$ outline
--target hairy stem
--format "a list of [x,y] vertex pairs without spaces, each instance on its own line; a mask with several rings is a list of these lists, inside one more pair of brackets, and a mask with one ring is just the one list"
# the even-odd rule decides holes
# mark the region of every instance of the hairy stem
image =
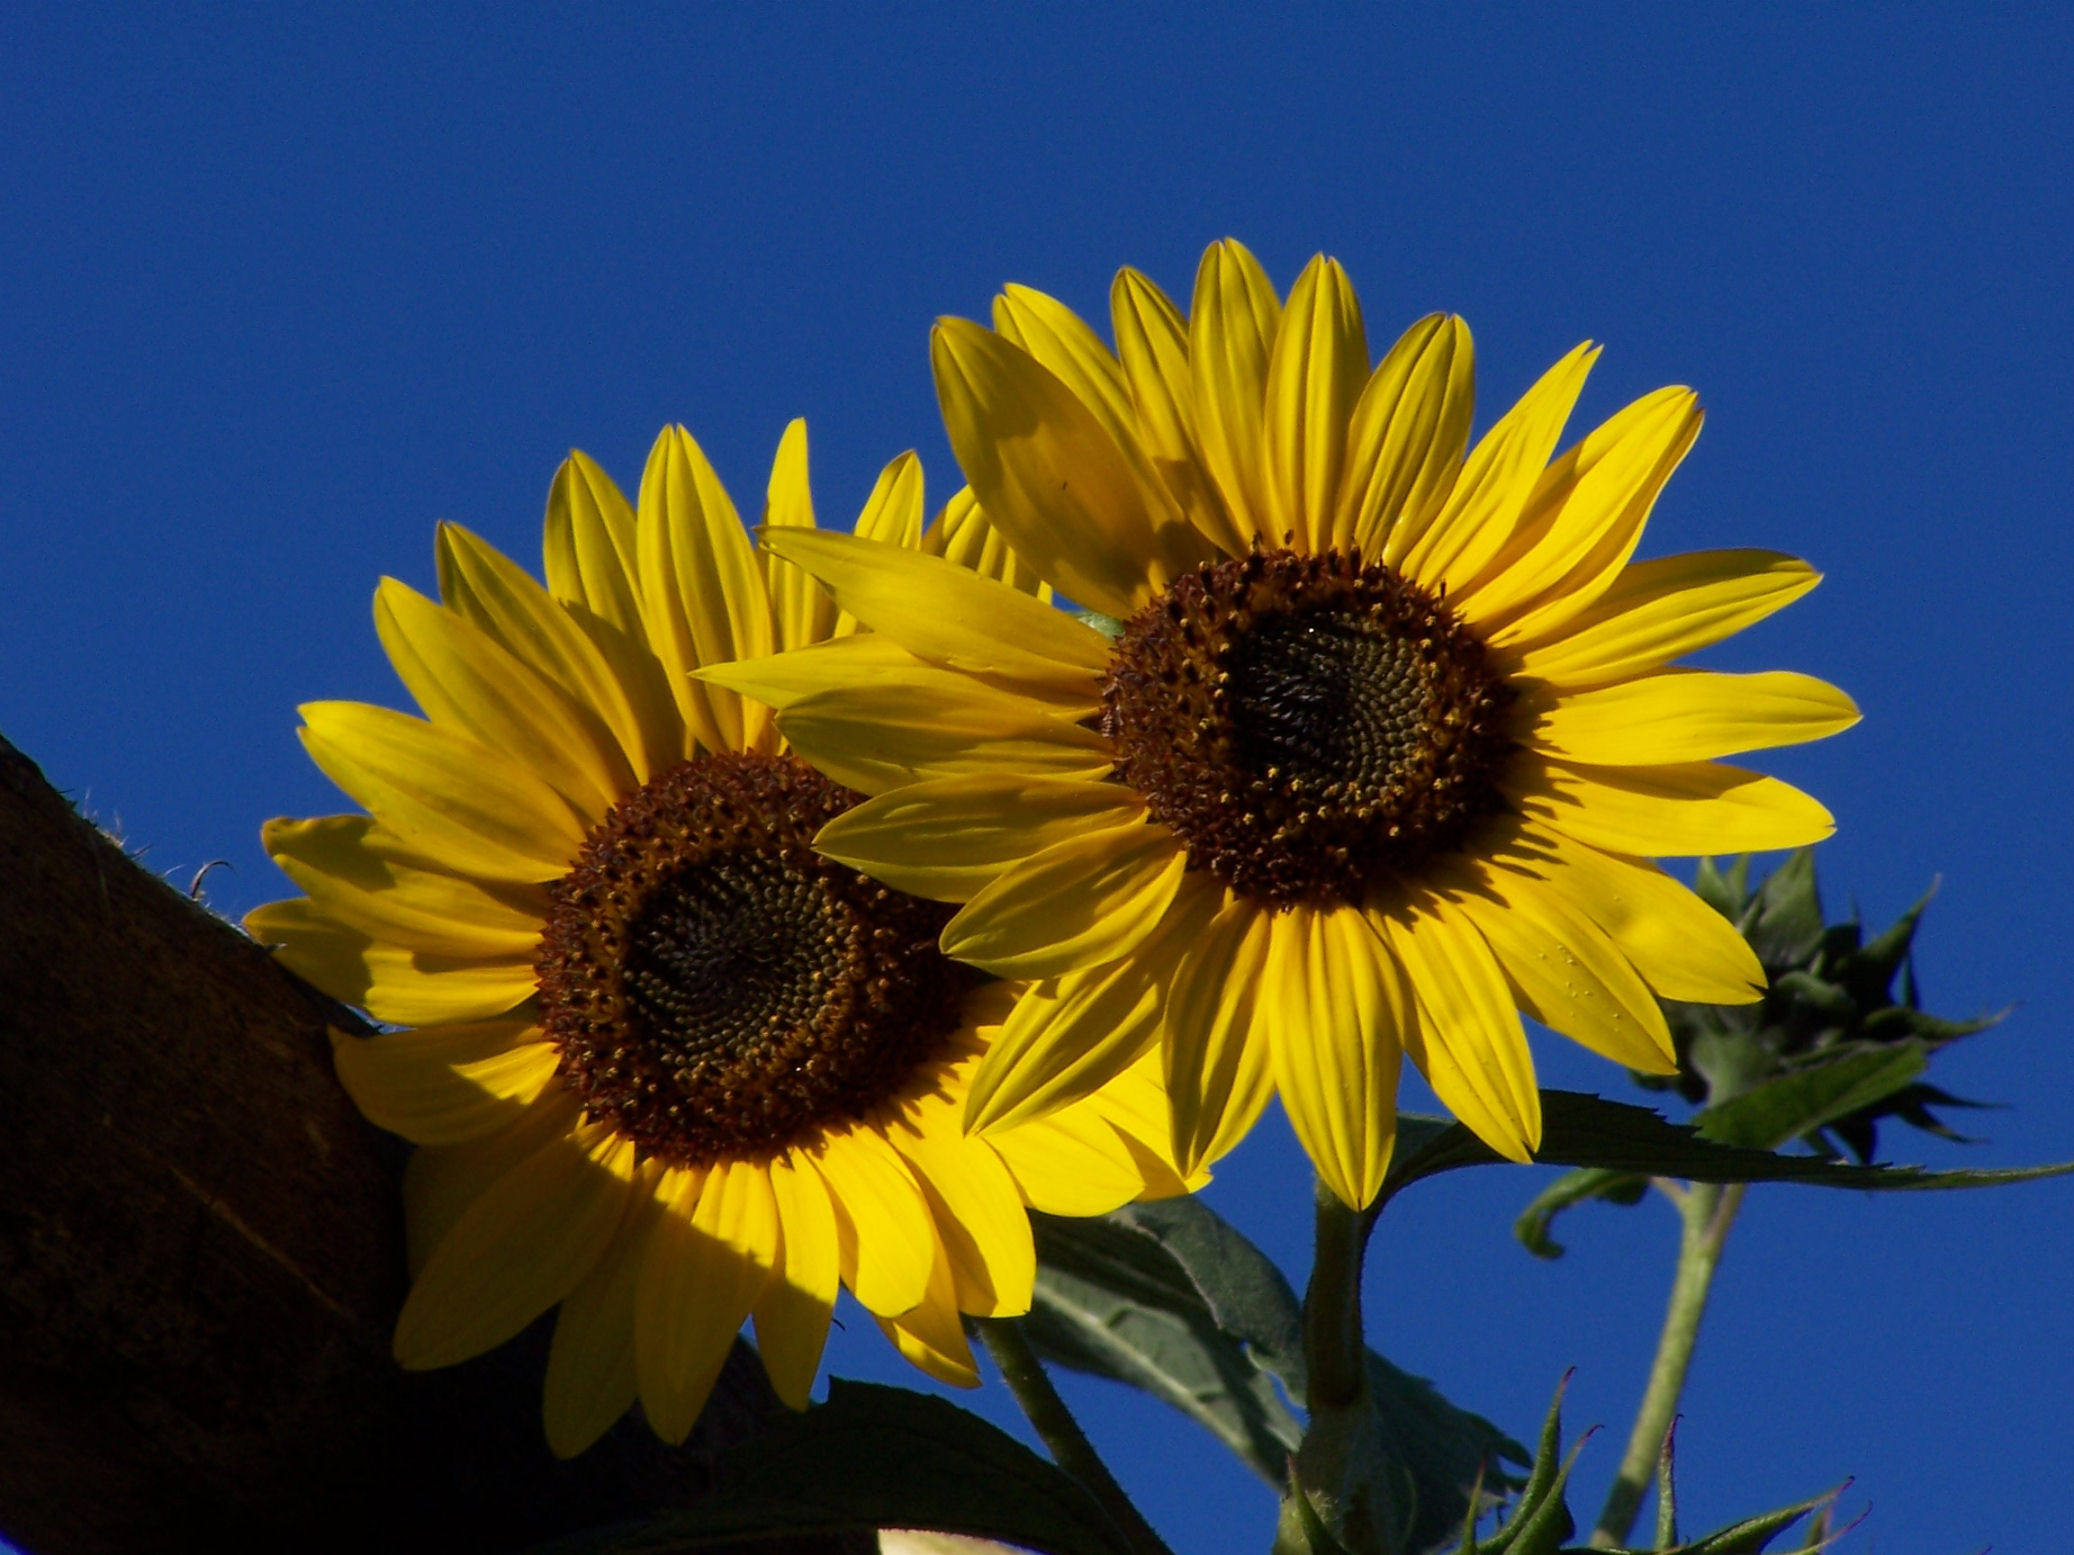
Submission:
[[1615,1548],[1626,1542],[1660,1461],[1665,1436],[1675,1416],[1723,1245],[1744,1197],[1746,1185],[1688,1184],[1677,1203],[1683,1223],[1679,1258],[1656,1355],[1620,1468],[1589,1543],[1595,1548]]
[[1018,1320],[1011,1318],[980,1318],[970,1320],[1017,1402],[1059,1467],[1081,1483],[1101,1504],[1138,1555],[1172,1555],[1170,1550],[1128,1497],[1075,1420],[1025,1336]]
[[1361,1300],[1361,1281],[1365,1248],[1374,1220],[1374,1211],[1360,1212],[1348,1209],[1321,1182],[1316,1189],[1314,1262],[1303,1304],[1303,1336],[1308,1382],[1308,1405],[1312,1409],[1352,1403],[1365,1379],[1365,1355]]

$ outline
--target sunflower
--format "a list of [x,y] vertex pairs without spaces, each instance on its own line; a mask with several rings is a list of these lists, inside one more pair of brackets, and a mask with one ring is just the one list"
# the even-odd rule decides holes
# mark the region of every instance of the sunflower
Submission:
[[1787,604],[1819,580],[1805,563],[1770,551],[1728,550],[1631,562],[1652,502],[1700,429],[1695,395],[1679,387],[1645,395],[1557,455],[1561,432],[1597,352],[1583,345],[1552,367],[1472,449],[1471,339],[1455,317],[1420,320],[1371,369],[1357,298],[1338,263],[1314,259],[1282,302],[1248,251],[1228,240],[1206,252],[1187,318],[1145,277],[1125,269],[1112,290],[1116,352],[1055,299],[1013,286],[996,302],[993,329],[946,319],[932,344],[949,441],[987,517],[1021,558],[1089,613],[1079,618],[921,555],[864,540],[771,529],[765,544],[812,573],[880,635],[869,661],[834,648],[725,667],[708,678],[766,699],[803,756],[873,798],[822,829],[819,849],[905,891],[964,904],[941,936],[950,955],[1028,986],[972,1081],[967,1123],[979,1131],[1018,1126],[1081,1098],[1158,1046],[1184,1170],[1230,1146],[1277,1091],[1323,1181],[1350,1206],[1372,1201],[1391,1157],[1401,1056],[1408,1055],[1455,1115],[1504,1156],[1525,1161],[1540,1141],[1540,1107],[1521,1012],[1626,1066],[1668,1074],[1674,1053],[1656,998],[1747,1003],[1764,975],[1735,931],[1650,859],[1805,844],[1833,830],[1824,807],[1795,789],[1713,758],[1830,735],[1858,717],[1840,691],[1798,673],[1722,674],[1669,665]]
[[[580,453],[554,479],[546,518],[546,588],[465,528],[438,531],[439,603],[385,579],[374,607],[381,642],[426,718],[348,702],[305,705],[302,737],[317,765],[368,813],[270,823],[267,850],[307,896],[256,909],[246,927],[315,986],[403,1029],[334,1041],[338,1074],[370,1120],[419,1144],[404,1179],[413,1284],[394,1333],[396,1357],[412,1369],[451,1365],[504,1342],[559,1302],[545,1384],[545,1432],[557,1454],[580,1453],[637,1399],[662,1438],[683,1440],[747,1318],[778,1396],[804,1408],[842,1284],[913,1363],[949,1383],[978,1381],[959,1317],[1026,1311],[1035,1263],[1025,1206],[1084,1215],[1185,1187],[1168,1164],[1157,1067],[1143,1067],[1049,1121],[975,1140],[960,1125],[972,1074],[1013,1004],[1014,989],[943,957],[936,944],[949,912],[814,854],[810,838],[858,798],[791,755],[765,709],[688,675],[696,666],[850,637],[858,627],[800,570],[759,556],[698,445],[679,427],[655,443],[635,507]],[[1037,586],[963,496],[924,535],[919,464],[905,454],[880,476],[857,530],[904,552],[960,557],[1026,603]],[[804,427],[795,421],[778,448],[765,522],[812,529]]]

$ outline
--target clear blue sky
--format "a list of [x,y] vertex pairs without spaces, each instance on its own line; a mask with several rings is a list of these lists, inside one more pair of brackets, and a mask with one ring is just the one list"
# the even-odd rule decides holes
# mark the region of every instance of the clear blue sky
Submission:
[[[1581,413],[1594,419],[1658,383],[1693,383],[1711,408],[1707,431],[1656,513],[1648,550],[1763,544],[1811,557],[1828,583],[1715,662],[1816,671],[1860,698],[1861,728],[1768,764],[1829,802],[1842,828],[1821,858],[1832,899],[1885,921],[1942,873],[1919,961],[1932,1007],[1957,1014],[2018,1002],[2008,1026],[1939,1061],[1949,1088],[2015,1105],[1972,1120],[1993,1142],[1970,1150],[1894,1137],[1901,1157],[1986,1165],[2074,1155],[2074,1053],[2067,1036],[2070,493],[2074,495],[2074,10],[2050,8],[1608,6],[955,8],[928,16],[835,7],[614,10],[520,7],[155,11],[11,5],[0,18],[0,731],[174,879],[219,856],[208,899],[230,916],[285,891],[256,844],[264,817],[341,808],[292,737],[299,700],[399,697],[370,630],[369,594],[383,572],[430,587],[434,520],[460,519],[537,568],[541,504],[556,460],[581,445],[631,487],[658,426],[685,421],[752,509],[784,420],[808,415],[822,512],[848,516],[890,454],[918,446],[937,502],[956,485],[927,377],[926,327],[941,312],[981,316],[1000,282],[1030,282],[1100,318],[1113,269],[1129,261],[1184,294],[1206,241],[1239,235],[1284,287],[1320,248],[1350,267],[1375,339],[1433,308],[1464,313],[1478,340],[1485,421],[1577,339],[1608,346]],[[2074,1435],[2074,1184],[1935,1200],[1759,1189],[1730,1247],[1679,1438],[1688,1520],[1703,1525],[1855,1476],[1880,1555],[2063,1548],[2074,1505],[2063,1445]],[[1662,1205],[1578,1214],[1563,1264],[1530,1261],[1507,1228],[1538,1178],[1497,1169],[1423,1186],[1386,1216],[1371,1265],[1372,1335],[1391,1356],[1523,1434],[1573,1363],[1572,1420],[1610,1425],[1579,1473],[1587,1519],[1617,1458],[1666,1286],[1673,1221]],[[1177,1549],[1261,1549],[1270,1498],[1184,1423],[1095,1385],[1074,1394]],[[1307,1218],[1300,1156],[1274,1120],[1225,1169],[1213,1200],[1299,1273]],[[855,1322],[833,1356],[840,1371],[897,1378],[875,1333]],[[1547,1041],[1548,1082],[1624,1091],[1622,1078]]]

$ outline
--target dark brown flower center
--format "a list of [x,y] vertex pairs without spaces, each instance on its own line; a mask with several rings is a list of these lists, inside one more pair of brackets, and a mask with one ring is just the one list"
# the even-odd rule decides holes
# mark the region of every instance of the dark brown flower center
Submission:
[[1497,781],[1514,748],[1505,730],[1513,690],[1488,664],[1485,648],[1442,601],[1381,563],[1363,564],[1358,554],[1255,550],[1250,556],[1200,566],[1126,624],[1105,685],[1102,728],[1117,744],[1116,772],[1188,846],[1191,867],[1207,868],[1241,893],[1272,904],[1359,902],[1375,886],[1404,878],[1435,853],[1460,846],[1469,828],[1502,808]]
[[859,797],[790,757],[719,754],[682,763],[621,802],[593,832],[569,874],[556,884],[537,959],[543,1025],[562,1051],[562,1081],[644,1152],[680,1164],[769,1157],[832,1126],[866,1117],[944,1048],[977,975],[940,955],[935,942],[952,909],[894,891],[812,852],[814,833]]

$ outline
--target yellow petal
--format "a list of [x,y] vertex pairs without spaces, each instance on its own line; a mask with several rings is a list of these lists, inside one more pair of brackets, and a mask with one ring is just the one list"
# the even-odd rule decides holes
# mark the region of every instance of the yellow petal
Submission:
[[1520,811],[1600,849],[1642,856],[1736,853],[1797,847],[1823,840],[1835,830],[1832,815],[1813,798],[1778,780],[1732,766],[1710,763],[1623,767],[1581,767],[1557,761],[1519,761],[1504,787]]
[[1629,1068],[1662,1075],[1677,1072],[1676,1054],[1662,1010],[1631,962],[1578,906],[1539,880],[1481,870],[1482,888],[1449,893],[1496,955],[1523,1010],[1544,1025]]
[[695,672],[696,678],[734,690],[779,712],[810,694],[837,688],[878,682],[889,675],[910,675],[928,668],[909,651],[881,633],[863,632],[760,658],[705,667]]
[[1265,461],[1264,424],[1268,369],[1281,311],[1271,284],[1250,252],[1229,238],[1206,250],[1198,269],[1190,319],[1189,357],[1198,436],[1204,462],[1221,493],[1223,505],[1247,540],[1257,535],[1270,545],[1280,544],[1283,537],[1270,529],[1273,519]]
[[782,1233],[780,1263],[754,1308],[757,1346],[775,1392],[789,1408],[806,1409],[825,1343],[840,1276],[840,1240],[835,1211],[819,1173],[801,1153],[789,1152],[770,1161],[769,1172]]
[[862,541],[913,551],[919,544],[925,505],[924,476],[919,459],[911,450],[898,455],[882,469],[859,515],[854,533]]
[[1197,529],[1222,551],[1243,555],[1253,531],[1242,531],[1227,509],[1203,462],[1199,440],[1190,363],[1188,326],[1177,308],[1153,282],[1129,268],[1120,271],[1111,289],[1112,317],[1118,352],[1134,406],[1139,434],[1151,462],[1175,500]]
[[1473,352],[1469,330],[1459,317],[1431,314],[1408,330],[1377,365],[1353,410],[1348,433],[1347,462],[1333,525],[1332,544],[1342,549],[1356,543],[1366,557],[1377,558],[1404,549],[1395,535],[1401,518],[1429,516],[1452,487],[1464,461],[1472,421],[1474,390]]
[[1108,742],[1091,730],[1056,716],[1049,705],[989,689],[965,676],[924,668],[915,674],[801,698],[778,715],[779,728],[804,757],[833,779],[869,794],[914,781],[1008,770],[1054,777],[1093,779],[1107,774],[1114,762]]
[[1724,1004],[1750,1003],[1760,997],[1767,979],[1753,951],[1727,920],[1652,863],[1595,849],[1553,830],[1526,825],[1514,841],[1493,851],[1491,865],[1542,879],[1602,927],[1660,997],[1692,1002]]
[[932,1271],[924,1301],[896,1318],[878,1317],[879,1326],[906,1359],[931,1376],[952,1386],[971,1387],[979,1385],[979,1375],[959,1315],[948,1257],[939,1246],[932,1257]]
[[1106,962],[1128,953],[1152,931],[1175,898],[1188,856],[1166,827],[1141,820],[1122,827],[1073,836],[1052,845],[1008,870],[975,895],[942,931],[943,952],[1001,976],[1041,977]]
[[1000,681],[1005,688],[1063,700],[1091,709],[1099,704],[1101,682],[1111,659],[1111,643],[1098,632],[1022,592],[976,574],[948,560],[909,549],[846,536],[793,530],[767,534],[766,547],[814,575],[846,611],[927,662]]
[[993,305],[994,330],[1051,372],[1092,412],[1122,451],[1139,448],[1135,408],[1120,365],[1093,330],[1064,304],[1032,288],[1009,283]]
[[692,680],[688,672],[701,666],[769,654],[773,645],[771,610],[761,570],[732,503],[698,445],[682,427],[669,427],[657,438],[642,479],[638,509],[640,579],[650,638],[662,661],[686,724],[699,743],[712,750],[746,750],[767,724],[764,710],[743,705],[735,693]]
[[[783,651],[827,641],[833,634],[838,612],[834,602],[805,572],[793,564],[773,558],[766,568],[775,626],[774,644]],[[765,529],[815,530],[816,522],[810,490],[807,428],[803,419],[794,419],[784,430],[773,462],[762,520]]]
[[1321,551],[1331,546],[1351,413],[1369,375],[1367,344],[1358,299],[1340,264],[1321,255],[1308,264],[1288,295],[1268,366],[1265,399],[1266,481],[1276,532],[1294,533],[1300,549]]
[[549,1354],[543,1396],[543,1417],[549,1449],[559,1458],[576,1457],[593,1445],[634,1403],[638,1390],[634,1342],[636,1293],[660,1211],[654,1197],[654,1184],[661,1176],[661,1163],[651,1160],[638,1169],[633,1187],[634,1200],[610,1246],[593,1270],[572,1289],[559,1308]]
[[1051,589],[1017,553],[987,519],[969,487],[956,492],[923,535],[919,549],[930,555],[940,556],[983,577],[987,577],[1046,602],[1052,598]]
[[545,526],[544,560],[549,591],[560,600],[576,603],[623,636],[639,641],[644,629],[640,598],[635,514],[618,487],[587,455],[574,450],[558,470],[550,491]]
[[266,904],[246,915],[245,929],[258,944],[274,946],[276,958],[294,974],[343,1002],[366,1010],[378,1020],[410,1025],[482,1019],[502,1014],[534,995],[536,984],[532,953],[499,959],[441,957],[375,941],[365,932],[337,921],[305,898]]
[[1014,1316],[1029,1311],[1037,1263],[1027,1213],[1013,1177],[990,1142],[961,1134],[956,1108],[944,1102],[925,1110],[932,1115],[923,1127],[908,1123],[892,1126],[888,1136],[930,1198],[936,1231],[950,1264],[959,1310],[980,1316]]
[[1755,749],[1801,743],[1834,734],[1855,724],[1861,715],[1851,699],[1832,685],[1799,673],[1778,671],[1740,674],[1674,669],[1583,692],[1538,695],[1524,711],[1535,718],[1523,735],[1528,747],[1556,757],[1593,765],[1658,765],[1701,761]]
[[1540,1098],[1515,1003],[1492,951],[1458,906],[1439,897],[1426,897],[1370,916],[1404,971],[1419,1008],[1404,1034],[1405,1048],[1444,1104],[1491,1148],[1511,1160],[1526,1162],[1541,1141]]
[[1055,1115],[1070,1120],[1083,1111],[1106,1122],[1124,1143],[1142,1180],[1139,1198],[1156,1199],[1179,1196],[1206,1186],[1211,1176],[1201,1165],[1185,1173],[1177,1167],[1171,1145],[1171,1114],[1162,1077],[1163,1053],[1154,1047],[1091,1096]]
[[634,1146],[601,1127],[587,1126],[534,1152],[485,1192],[440,1241],[417,1277],[397,1321],[393,1348],[397,1360],[409,1370],[429,1369],[458,1363],[507,1341],[562,1298],[594,1267],[611,1242],[631,1198]]
[[549,1086],[509,1126],[457,1145],[418,1147],[406,1162],[403,1177],[407,1264],[413,1275],[424,1267],[431,1254],[478,1199],[520,1165],[554,1140],[565,1140],[581,1120],[582,1106],[573,1093]]
[[482,879],[523,883],[552,880],[564,874],[584,841],[585,827],[578,815],[553,789],[519,765],[470,738],[386,709],[348,702],[318,702],[301,706],[303,743],[320,769],[417,855]]
[[936,1239],[922,1192],[904,1161],[872,1126],[861,1125],[826,1135],[816,1151],[816,1163],[835,1203],[851,1289],[861,1305],[882,1316],[895,1316],[914,1307],[926,1295]]
[[271,820],[262,827],[262,843],[272,860],[304,891],[323,914],[389,945],[451,958],[508,959],[533,955],[549,905],[546,892],[533,884],[492,889],[441,870],[425,868],[390,848],[369,817],[345,816]]
[[440,594],[449,608],[554,686],[564,710],[555,716],[577,718],[586,728],[585,740],[602,745],[601,761],[616,786],[646,780],[676,741],[674,707],[658,720],[649,702],[654,687],[650,678],[626,678],[577,618],[581,609],[559,603],[515,563],[461,525],[442,521],[436,534]]
[[560,1054],[531,1021],[509,1019],[444,1025],[361,1038],[333,1032],[334,1063],[341,1082],[370,1122],[419,1144],[457,1144],[510,1125],[555,1079]]
[[1599,684],[1646,672],[1723,639],[1778,610],[1814,587],[1821,575],[1799,559],[1763,550],[1722,550],[1687,554],[1628,565],[1591,607],[1530,641],[1522,635],[1514,646],[1519,672],[1566,688]]
[[1165,1085],[1171,1110],[1171,1147],[1180,1171],[1191,1173],[1231,1148],[1253,1124],[1273,1092],[1272,1041],[1265,1022],[1272,1002],[1263,984],[1272,917],[1250,901],[1235,898],[1221,907],[1215,920],[1187,950],[1176,972],[1165,1022]]
[[828,823],[814,839],[817,851],[911,894],[940,900],[966,901],[1010,867],[1072,837],[1119,827],[1143,816],[1143,800],[1119,784],[1028,776],[1018,773],[991,773],[911,784],[870,799]]
[[[992,1131],[986,1137],[1013,1175],[1022,1194],[1031,1206],[1046,1213],[1077,1216],[1099,1215],[1138,1198],[1146,1185],[1132,1151],[1117,1130],[1085,1101],[1043,1118]],[[1121,1083],[1122,1075],[1108,1084]]]
[[1364,916],[1354,909],[1298,906],[1272,919],[1262,978],[1265,1019],[1277,1088],[1296,1132],[1325,1186],[1351,1209],[1365,1208],[1380,1190],[1394,1147],[1397,1091],[1405,1032],[1413,1023],[1410,998],[1396,964]]
[[776,1206],[767,1172],[759,1163],[729,1161],[715,1164],[698,1184],[686,1172],[673,1197],[667,1197],[635,1295],[636,1364],[643,1407],[657,1435],[672,1446],[683,1442],[711,1390],[735,1338],[768,1282],[777,1253],[779,1231]]
[[1107,965],[1062,975],[1030,985],[973,1073],[966,1103],[966,1128],[973,1131],[994,1131],[1042,1117],[1093,1093],[1146,1053],[1158,1037],[1168,988],[1183,952],[1208,925],[1223,895],[1197,877],[1186,877],[1168,912],[1131,954]]
[[1638,542],[1657,495],[1698,436],[1703,416],[1691,390],[1672,386],[1642,397],[1602,424],[1546,472],[1523,517],[1519,532],[1476,578],[1452,592],[1469,620],[1482,624],[1494,645],[1537,639],[1589,606],[1618,576]]
[[1136,470],[1095,416],[1058,378],[1008,341],[968,321],[947,318],[932,336],[932,360],[947,433],[962,469],[991,521],[1038,573],[1080,603],[1126,618],[1151,598],[1154,591],[1208,553],[1149,471]]
[[1459,588],[1475,578],[1514,535],[1529,499],[1537,487],[1597,353],[1597,347],[1582,344],[1551,368],[1477,444],[1441,506],[1429,514],[1409,514],[1392,530],[1383,557],[1422,585]]

